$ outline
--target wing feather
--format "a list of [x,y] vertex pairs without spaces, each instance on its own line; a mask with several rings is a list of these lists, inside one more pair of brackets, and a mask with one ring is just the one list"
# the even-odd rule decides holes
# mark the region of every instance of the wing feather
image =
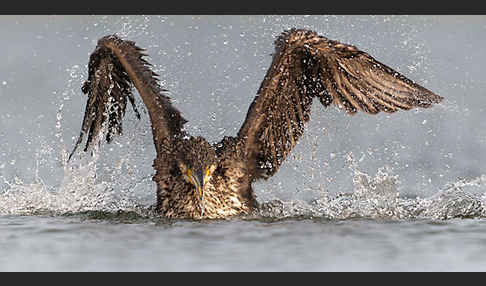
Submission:
[[141,118],[135,104],[135,99],[132,93],[132,86],[136,87],[148,111],[151,120],[155,146],[158,155],[164,149],[162,142],[167,142],[181,134],[183,125],[187,122],[176,108],[171,105],[170,98],[163,94],[165,90],[159,86],[158,75],[150,69],[151,64],[143,58],[147,56],[143,49],[136,46],[134,42],[121,39],[114,34],[100,39],[96,48],[90,56],[88,68],[88,80],[82,85],[82,90],[88,97],[85,113],[79,137],[69,157],[73,155],[85,134],[89,134],[83,151],[87,151],[92,144],[98,140],[102,133],[106,130],[106,142],[110,142],[114,135],[122,134],[122,122],[125,112],[127,100],[131,103],[137,117]]
[[245,120],[237,135],[243,147],[249,167],[253,172],[253,179],[266,178],[274,174],[303,134],[305,123],[309,120],[312,101],[316,96],[325,107],[334,103],[352,114],[361,111],[371,114],[382,112],[393,113],[399,110],[407,110],[418,107],[427,108],[441,101],[441,97],[421,86],[353,46],[330,40],[311,31],[292,29],[281,34],[275,41],[275,52],[269,69],[249,109]]

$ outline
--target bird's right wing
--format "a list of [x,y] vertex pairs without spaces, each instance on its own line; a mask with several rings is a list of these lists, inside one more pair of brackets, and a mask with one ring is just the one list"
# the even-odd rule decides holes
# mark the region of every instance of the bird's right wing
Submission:
[[110,35],[100,39],[96,48],[90,57],[88,69],[88,78],[81,89],[88,97],[80,135],[69,158],[73,155],[77,147],[82,141],[84,134],[88,134],[85,151],[99,138],[105,126],[106,130],[106,140],[110,142],[113,135],[120,134],[122,130],[122,119],[124,115],[127,99],[131,102],[139,118],[139,114],[135,107],[132,92],[132,84],[136,87],[148,111],[151,120],[155,146],[157,154],[161,154],[170,142],[180,134],[186,120],[182,117],[179,111],[170,103],[170,98],[164,95],[158,81],[157,76],[150,68],[150,64],[144,59],[143,49],[136,46],[134,42],[123,40],[115,35]]
[[334,103],[351,114],[361,111],[372,114],[382,111],[392,113],[401,109],[406,110],[418,107],[426,108],[441,101],[441,97],[412,81],[353,46],[330,40],[311,31],[293,29],[283,33],[276,41],[276,50],[270,67],[261,85],[256,97],[250,106],[246,119],[238,133],[238,143],[245,154],[248,167],[252,169],[253,179],[263,178],[274,175],[303,133],[305,123],[309,120],[312,100],[317,97],[325,107]]

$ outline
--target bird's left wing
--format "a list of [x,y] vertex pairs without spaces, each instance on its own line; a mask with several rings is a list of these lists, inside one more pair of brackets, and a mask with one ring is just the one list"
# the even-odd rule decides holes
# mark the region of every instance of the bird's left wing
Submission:
[[246,119],[238,133],[237,139],[244,152],[248,166],[252,171],[253,179],[265,178],[275,173],[303,133],[305,124],[309,119],[312,101],[317,96],[325,107],[333,102],[352,115],[359,110],[367,113],[375,114],[381,111],[392,113],[401,109],[406,110],[418,107],[426,108],[441,101],[441,97],[417,84],[353,46],[330,40],[311,31],[291,29],[279,36],[275,42],[276,50],[270,67],[260,87],[256,97],[250,106]]

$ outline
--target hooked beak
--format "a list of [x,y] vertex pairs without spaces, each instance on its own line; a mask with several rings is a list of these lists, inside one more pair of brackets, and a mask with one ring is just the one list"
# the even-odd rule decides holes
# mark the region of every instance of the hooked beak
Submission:
[[204,214],[205,208],[204,196],[203,192],[203,188],[204,176],[202,171],[197,171],[196,173],[192,175],[192,181],[193,181],[196,188],[195,189],[196,192],[200,202],[201,210],[201,218]]

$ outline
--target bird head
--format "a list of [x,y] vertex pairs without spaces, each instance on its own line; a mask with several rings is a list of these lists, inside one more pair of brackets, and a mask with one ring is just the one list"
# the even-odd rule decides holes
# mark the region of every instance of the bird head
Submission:
[[216,154],[214,150],[207,141],[200,137],[191,138],[184,151],[179,157],[182,158],[177,162],[182,175],[187,183],[193,186],[191,193],[196,196],[200,206],[201,218],[204,214],[205,208],[205,190],[209,181],[211,180],[213,173],[216,169]]

